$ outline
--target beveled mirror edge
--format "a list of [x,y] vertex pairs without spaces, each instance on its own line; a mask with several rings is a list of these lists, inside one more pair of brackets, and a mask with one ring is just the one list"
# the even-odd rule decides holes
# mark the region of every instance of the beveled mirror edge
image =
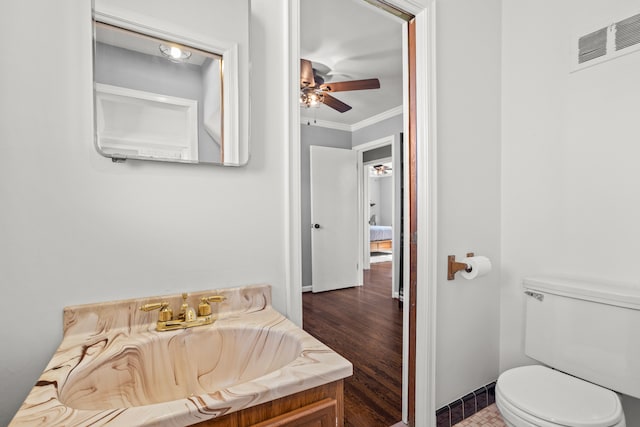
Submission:
[[[148,16],[122,11],[117,8],[110,8],[103,0],[98,8],[96,0],[92,0],[92,19],[93,55],[95,55],[95,28],[93,22],[100,22],[157,38],[175,42],[213,53],[222,57],[223,123],[223,157],[221,162],[197,162],[185,160],[154,158],[128,155],[114,156],[102,152],[98,144],[96,108],[96,85],[94,77],[92,90],[94,103],[93,126],[94,146],[99,154],[116,162],[130,159],[215,166],[243,167],[248,164],[250,157],[250,99],[249,95],[250,79],[250,59],[247,52],[246,79],[244,94],[241,88],[239,44],[235,42],[224,41],[190,31],[178,26],[173,27],[165,22]],[[251,0],[246,0],[247,4],[248,32],[250,29]],[[247,51],[248,53],[251,35],[247,34]],[[95,64],[92,60],[92,72],[95,73]]]

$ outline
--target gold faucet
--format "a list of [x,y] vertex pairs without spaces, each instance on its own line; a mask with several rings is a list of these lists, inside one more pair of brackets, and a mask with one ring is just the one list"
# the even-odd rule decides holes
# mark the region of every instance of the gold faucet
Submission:
[[178,316],[173,319],[173,312],[168,303],[164,301],[163,302],[146,304],[140,307],[140,310],[147,311],[160,310],[157,323],[156,331],[166,331],[189,328],[211,324],[215,321],[215,317],[213,316],[210,304],[214,302],[222,302],[227,298],[218,295],[201,298],[197,313],[194,308],[190,307],[187,301],[188,294],[183,292],[182,297],[183,299]]

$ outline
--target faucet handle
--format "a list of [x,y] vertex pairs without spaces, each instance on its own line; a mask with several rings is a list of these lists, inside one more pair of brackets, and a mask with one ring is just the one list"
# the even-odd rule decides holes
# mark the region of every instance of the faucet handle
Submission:
[[160,309],[160,310],[168,308],[168,303],[164,301],[163,302],[146,304],[138,308],[142,311],[146,311],[146,312]]
[[159,321],[167,321],[172,320],[173,312],[169,306],[168,302],[163,301],[158,303],[152,303],[146,304],[140,307],[140,311],[145,311],[147,312],[155,310],[160,310],[159,317]]
[[213,296],[203,297],[201,298],[202,302],[210,303],[215,302],[222,302],[226,300],[226,297],[219,295],[215,295]]
[[214,296],[202,297],[200,303],[198,307],[198,316],[207,316],[212,314],[210,303],[217,302],[221,302],[227,299],[226,297],[217,295]]

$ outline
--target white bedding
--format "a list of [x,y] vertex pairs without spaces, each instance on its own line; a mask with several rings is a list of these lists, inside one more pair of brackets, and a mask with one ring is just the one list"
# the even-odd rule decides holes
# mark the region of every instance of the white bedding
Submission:
[[392,240],[393,232],[391,226],[379,226],[370,226],[370,241]]

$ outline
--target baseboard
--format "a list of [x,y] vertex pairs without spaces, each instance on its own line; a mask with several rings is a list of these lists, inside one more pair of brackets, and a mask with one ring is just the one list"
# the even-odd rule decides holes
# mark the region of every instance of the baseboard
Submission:
[[312,290],[312,286],[310,285],[306,286],[302,286],[302,290],[303,294],[305,292],[311,292]]
[[437,427],[450,427],[469,417],[482,409],[494,403],[495,403],[495,387],[496,383],[494,382],[480,388],[449,404],[441,408],[436,411],[436,423]]

